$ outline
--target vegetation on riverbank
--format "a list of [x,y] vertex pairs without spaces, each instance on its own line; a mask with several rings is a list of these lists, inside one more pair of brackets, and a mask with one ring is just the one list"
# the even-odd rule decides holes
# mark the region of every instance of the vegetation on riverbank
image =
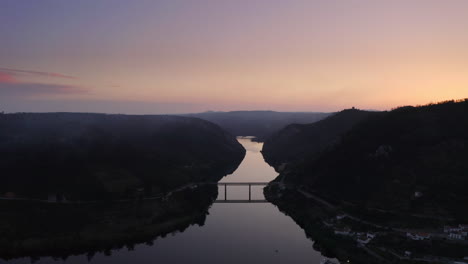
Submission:
[[414,240],[408,236],[408,232],[412,232],[412,230],[395,229],[391,226],[386,226],[382,224],[373,222],[368,218],[359,218],[363,215],[351,215],[347,212],[343,212],[341,207],[331,207],[305,196],[294,188],[286,188],[282,185],[273,183],[264,188],[264,192],[266,199],[277,206],[281,212],[290,217],[304,230],[308,238],[315,242],[313,247],[327,257],[339,259],[341,263],[428,263],[455,263],[455,261],[462,261],[466,256],[467,242],[451,240],[437,236],[428,239]]
[[143,243],[152,244],[157,237],[184,230],[194,224],[203,225],[210,206],[217,196],[217,185],[204,185],[197,188],[189,188],[179,192],[175,192],[166,199],[154,200],[136,200],[132,202],[84,204],[42,203],[33,203],[25,201],[0,201],[2,208],[0,215],[0,258],[7,260],[20,257],[29,257],[33,260],[45,256],[50,256],[64,259],[71,255],[87,254],[90,259],[95,253],[100,252],[110,255],[112,250],[126,247],[131,250],[137,244]]
[[383,263],[366,253],[363,249],[359,248],[354,240],[348,237],[335,235],[332,229],[327,228],[322,221],[335,217],[336,212],[326,208],[296,193],[295,191],[281,188],[277,185],[270,185],[264,188],[264,193],[267,200],[277,206],[280,211],[294,220],[305,232],[307,237],[314,242],[313,248],[318,250],[326,257],[339,259],[342,263],[373,263]]

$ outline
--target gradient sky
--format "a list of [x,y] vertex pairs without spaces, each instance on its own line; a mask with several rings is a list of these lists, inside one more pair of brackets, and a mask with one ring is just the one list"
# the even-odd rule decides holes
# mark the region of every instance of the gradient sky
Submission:
[[396,106],[421,104],[450,99],[468,98],[468,0],[287,0],[169,0],[165,1],[149,0],[0,0],[0,111],[73,111],[123,113],[178,113],[211,110],[242,110],[265,109],[283,111],[335,111],[353,106],[365,109],[389,109]]

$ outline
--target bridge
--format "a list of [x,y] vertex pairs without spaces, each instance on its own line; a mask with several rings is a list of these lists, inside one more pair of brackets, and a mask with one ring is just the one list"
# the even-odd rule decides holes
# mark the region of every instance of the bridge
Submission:
[[[269,202],[264,199],[252,199],[252,192],[251,187],[254,186],[265,186],[269,184],[268,182],[218,182],[217,185],[222,188],[224,185],[224,199],[218,199],[214,202],[217,203],[267,203]],[[228,186],[244,186],[249,189],[248,190],[248,199],[228,199]]]
[[[251,186],[267,186],[270,182],[203,182],[195,184],[188,184],[183,186],[164,194],[160,194],[150,197],[141,197],[140,195],[141,200],[161,200],[175,192],[181,191],[188,188],[192,188],[201,185],[216,185],[222,188],[224,185],[224,200],[223,198],[215,200],[214,203],[270,203],[264,199],[252,199],[252,193]],[[0,201],[4,200],[9,201],[22,201],[43,203],[64,204],[93,204],[100,203],[103,201],[56,201],[39,199],[21,198],[10,198],[0,197]],[[248,190],[248,199],[228,199],[228,186],[245,186]],[[132,198],[128,199],[123,199],[115,200],[112,202],[134,202],[136,198]]]

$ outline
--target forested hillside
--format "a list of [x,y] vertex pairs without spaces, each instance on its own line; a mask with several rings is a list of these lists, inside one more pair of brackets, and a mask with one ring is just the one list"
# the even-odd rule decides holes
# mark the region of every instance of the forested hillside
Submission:
[[464,206],[468,201],[468,99],[416,107],[404,107],[374,115],[359,123],[344,135],[339,143],[319,156],[312,159],[306,157],[282,175],[285,182],[302,185],[332,199],[348,201],[367,206],[437,215],[444,215],[467,218]]
[[296,162],[305,159],[313,159],[320,155],[320,153],[338,143],[343,135],[352,128],[356,124],[372,115],[378,114],[376,112],[372,112],[353,109],[347,109],[314,123],[308,124],[291,124],[275,133],[265,141],[262,151],[265,159],[268,163],[278,169],[282,164]]
[[245,151],[235,138],[216,125],[201,119],[170,116],[143,116],[63,113],[33,114],[0,114],[0,195],[6,196],[43,198],[51,195],[72,200],[107,199],[132,196],[139,189],[143,189],[146,195],[157,194],[192,182],[203,181],[216,181],[236,168],[243,158]]

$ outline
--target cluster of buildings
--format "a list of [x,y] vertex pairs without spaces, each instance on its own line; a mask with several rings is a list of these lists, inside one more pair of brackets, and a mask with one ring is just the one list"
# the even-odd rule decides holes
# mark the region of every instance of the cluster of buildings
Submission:
[[[458,224],[460,225],[446,226],[442,229],[444,230],[424,232],[417,231],[395,230],[395,233],[399,233],[399,235],[405,234],[400,232],[405,232],[408,239],[420,241],[429,240],[459,240],[453,242],[459,243],[468,244],[468,225]],[[384,231],[376,233],[364,232],[357,232],[352,230],[344,219],[347,218],[355,219],[345,214],[341,214],[322,222],[324,225],[333,230],[335,235],[350,237],[358,243],[358,246],[372,250],[365,246],[374,239],[378,235],[388,234],[389,233]],[[394,252],[393,254],[401,259],[414,259],[412,252],[408,251],[397,253],[393,251],[389,248],[389,252]],[[467,258],[462,261],[453,258],[453,261],[448,262],[446,257],[442,262],[447,263],[468,264]],[[442,260],[443,258],[428,256],[432,263],[435,260]]]
[[347,217],[345,216],[347,215],[338,215],[337,217],[330,222],[325,221],[323,222],[326,226],[331,228],[334,230],[334,234],[344,236],[348,236],[352,237],[360,244],[366,244],[370,242],[376,235],[372,233],[366,232],[367,233],[361,232],[353,232],[350,228],[346,226],[342,227],[337,227],[337,222]]
[[349,236],[355,238],[356,241],[361,244],[366,244],[370,242],[376,235],[372,233],[366,232],[368,233],[360,232],[354,232],[348,227],[344,227],[342,228],[338,228],[334,229],[334,233],[337,235],[345,236]]
[[436,233],[430,234],[432,233],[414,232],[407,232],[406,235],[409,238],[415,240],[424,240],[432,238],[432,237],[437,238],[441,238],[453,240],[467,240],[468,238],[468,225],[461,225],[461,224],[457,226],[445,226],[443,230],[443,233]]
[[446,235],[448,239],[457,240],[466,240],[468,237],[468,225],[463,225],[461,224],[457,226],[445,226],[444,228],[444,232]]

